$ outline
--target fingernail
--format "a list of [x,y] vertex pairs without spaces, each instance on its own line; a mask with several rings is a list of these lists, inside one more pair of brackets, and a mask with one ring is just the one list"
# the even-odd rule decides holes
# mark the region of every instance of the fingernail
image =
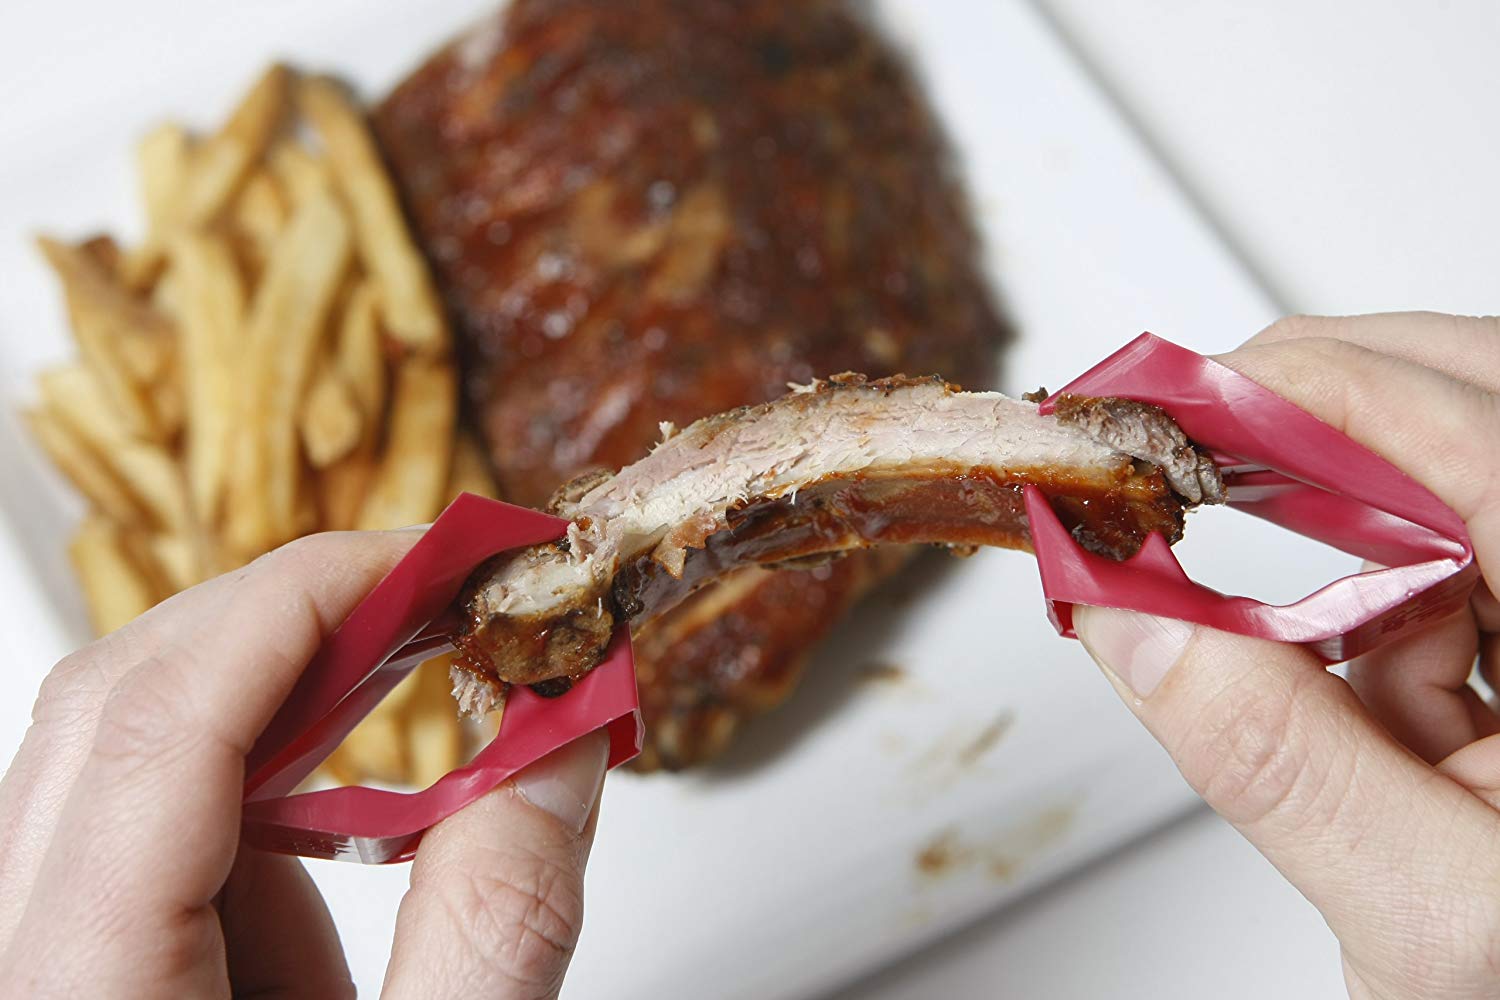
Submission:
[[552,815],[574,832],[581,831],[587,822],[601,791],[608,755],[608,741],[602,733],[593,733],[558,749],[520,771],[513,780],[516,791],[530,804]]
[[1192,623],[1118,609],[1079,606],[1074,609],[1074,626],[1080,640],[1100,666],[1115,676],[1139,697],[1146,697],[1155,690],[1181,656],[1194,631]]
[[432,527],[432,522],[424,522],[426,523],[415,524],[392,529],[389,530],[396,533],[407,532],[424,532]]

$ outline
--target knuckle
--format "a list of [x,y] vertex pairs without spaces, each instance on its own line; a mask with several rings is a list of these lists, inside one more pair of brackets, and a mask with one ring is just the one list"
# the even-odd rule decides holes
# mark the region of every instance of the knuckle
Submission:
[[336,557],[339,550],[337,534],[325,532],[298,537],[260,556],[252,562],[251,566],[279,571],[300,569],[309,566],[318,566]]
[[1320,332],[1313,333],[1310,326],[1307,332],[1295,337],[1287,337],[1273,341],[1265,347],[1275,357],[1279,366],[1306,379],[1316,376],[1322,379],[1328,379],[1330,371],[1337,372],[1374,360],[1377,356],[1365,348],[1332,336],[1332,327],[1319,327]]
[[583,915],[582,874],[534,851],[508,851],[503,865],[495,868],[496,875],[470,869],[456,874],[446,898],[457,926],[463,928],[474,952],[488,964],[490,972],[540,995],[559,987],[581,930]]
[[173,680],[178,668],[173,656],[164,653],[145,662],[110,692],[100,714],[92,751],[92,756],[133,770],[143,769],[172,758],[195,742],[196,729],[179,685]]
[[1320,417],[1340,427],[1349,404],[1350,374],[1362,370],[1375,355],[1351,343],[1329,336],[1331,326],[1324,333],[1289,336],[1262,334],[1223,359],[1253,379],[1284,395],[1290,393],[1298,405],[1311,405]]
[[279,547],[277,551],[286,559],[307,559],[320,560],[326,558],[339,547],[338,540],[340,536],[330,532],[320,532],[296,538]]
[[1283,688],[1267,689],[1248,678],[1223,689],[1196,719],[1181,750],[1179,763],[1187,780],[1216,810],[1237,825],[1253,825],[1273,820],[1298,826],[1320,821],[1329,822],[1335,817],[1350,775],[1339,774],[1330,761],[1317,759],[1307,735],[1302,708],[1302,687],[1313,678]]
[[1301,314],[1293,314],[1279,318],[1259,332],[1251,341],[1255,343],[1276,343],[1313,338],[1330,338],[1334,326],[1337,322],[1336,318]]
[[72,722],[89,713],[90,707],[102,702],[109,692],[111,681],[91,645],[68,655],[58,662],[41,682],[32,712],[32,722],[45,723],[53,721]]
[[159,932],[151,935],[158,973],[163,981],[181,983],[189,980],[204,966],[205,960],[223,948],[223,938],[217,914],[209,907],[173,914],[164,914],[150,919],[158,922]]

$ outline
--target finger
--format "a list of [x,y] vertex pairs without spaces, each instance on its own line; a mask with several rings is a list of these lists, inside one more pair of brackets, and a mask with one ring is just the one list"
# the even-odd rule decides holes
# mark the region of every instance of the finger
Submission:
[[1494,521],[1500,502],[1500,477],[1490,473],[1496,464],[1493,442],[1500,438],[1500,398],[1437,371],[1337,340],[1306,339],[1243,347],[1216,359],[1344,432],[1421,482],[1465,519],[1478,545],[1482,539],[1492,550],[1500,545],[1494,536],[1500,529]]
[[400,905],[393,951],[382,995],[387,1000],[437,997],[556,998],[582,926],[583,877],[609,748],[604,734],[596,731],[525,769],[517,777],[433,828],[424,838],[413,867],[411,887]]
[[1478,634],[1472,614],[1467,609],[1354,660],[1349,664],[1348,679],[1364,706],[1400,743],[1433,765],[1462,747],[1496,731],[1497,721],[1469,686],[1478,645]]
[[[1350,688],[1302,649],[1113,609],[1077,608],[1074,621],[1080,637],[1145,725],[1169,752],[1190,784],[1242,833],[1318,907],[1359,968],[1367,973],[1410,953],[1413,901],[1475,929],[1494,926],[1493,888],[1500,884],[1500,859],[1489,846],[1500,832],[1495,812],[1398,746],[1362,709]],[[1435,946],[1428,958],[1441,965],[1446,957]]]
[[[90,970],[106,977],[125,964],[150,965],[139,956],[161,955],[152,943],[167,940],[187,914],[200,914],[225,882],[238,842],[238,815],[245,754],[323,638],[416,540],[413,532],[316,535],[279,549],[244,570],[179,595],[125,630],[124,641],[107,647],[109,651],[135,643],[144,659],[118,679],[105,698],[89,753],[59,815],[16,936],[22,956],[42,969],[65,962],[73,941],[91,940]],[[204,937],[199,944],[210,950],[219,944]],[[96,900],[96,905],[79,907],[80,899]],[[35,947],[24,946],[30,931]]]
[[232,994],[237,997],[274,997],[281,1000],[354,998],[355,990],[332,918],[324,901],[302,863],[295,858],[246,849],[237,855],[221,897],[220,910]]
[[[323,616],[319,629],[347,614],[348,596],[366,586],[371,566],[381,573],[415,541],[412,531],[371,534],[369,544],[351,541],[358,536],[325,536],[280,550],[242,570],[208,582],[163,603],[129,625],[64,658],[45,678],[33,710],[33,721],[0,787],[0,836],[9,848],[0,858],[0,943],[12,935],[68,794],[90,752],[104,706],[123,679],[144,662],[155,668],[170,666],[185,680],[217,685],[231,698],[265,679],[259,670],[238,677],[231,670],[261,646],[240,642],[225,630],[223,604],[241,599],[253,575],[260,592],[279,585],[266,581],[290,562],[306,563],[319,577],[310,584],[330,594],[328,607],[310,609]],[[217,630],[218,647],[237,643],[239,658],[219,657],[214,669],[181,666],[182,654],[213,649],[198,637],[206,629]],[[358,546],[363,554],[324,561],[302,547]],[[290,591],[274,599],[282,601],[295,595]]]
[[141,621],[96,641],[63,659],[46,675],[32,711],[32,722],[0,785],[0,840],[8,847],[0,856],[0,943],[12,937],[61,811],[92,744],[98,719],[111,688],[139,658]]
[[1338,340],[1443,372],[1451,377],[1492,392],[1500,392],[1500,317],[1467,317],[1428,312],[1401,312],[1347,317],[1291,316],[1277,321],[1251,339],[1246,346],[1279,343],[1296,340],[1324,338]]
[[[52,734],[45,730],[42,720],[34,714],[34,721],[0,785],[0,841],[6,848],[0,855],[0,952],[13,936],[56,825],[56,820],[75,779],[78,766],[92,738],[92,727],[80,733],[61,723]],[[58,761],[55,767],[48,766],[51,760]]]
[[1487,803],[1493,808],[1500,810],[1500,735],[1492,735],[1460,749],[1439,764],[1437,769]]

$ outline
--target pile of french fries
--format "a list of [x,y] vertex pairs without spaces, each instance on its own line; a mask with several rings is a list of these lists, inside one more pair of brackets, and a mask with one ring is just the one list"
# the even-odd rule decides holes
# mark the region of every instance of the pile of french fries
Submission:
[[[428,522],[460,491],[495,494],[483,455],[457,428],[456,378],[447,321],[362,113],[337,83],[274,66],[259,79],[217,133],[196,137],[174,123],[155,128],[138,145],[138,164],[147,225],[145,240],[128,250],[106,235],[73,244],[43,237],[39,246],[62,283],[79,360],[40,375],[38,405],[25,415],[38,443],[89,502],[90,510],[69,548],[97,632],[109,632],[171,595],[303,534],[325,530],[391,528]],[[448,692],[446,656],[423,665],[355,730],[330,760],[329,769],[339,780],[428,783],[458,764],[468,741]]]

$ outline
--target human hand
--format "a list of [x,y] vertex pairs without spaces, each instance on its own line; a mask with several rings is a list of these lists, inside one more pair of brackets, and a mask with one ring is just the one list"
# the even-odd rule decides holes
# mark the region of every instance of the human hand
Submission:
[[[245,755],[323,639],[421,535],[409,531],[316,535],[283,547],[242,569],[178,595],[136,621],[61,661],[43,683],[28,733],[0,787],[0,997],[354,996],[348,970],[328,910],[299,860],[241,847],[238,836]],[[608,744],[597,732],[545,758],[427,833],[399,911],[385,997],[556,996],[582,921],[582,872],[591,845]]]
[[1078,608],[1074,617],[1079,636],[1129,706],[1171,754],[1189,783],[1248,839],[1318,908],[1340,941],[1350,996],[1388,1000],[1493,997],[1500,986],[1500,716],[1469,684],[1476,657],[1486,682],[1500,688],[1500,522],[1500,321],[1422,313],[1283,321],[1219,360],[1328,422],[1407,472],[1455,510],[1468,525],[1483,579],[1467,610],[1350,663],[1348,683],[1326,670],[1303,648],[1236,636],[1189,624],[1111,609]]

